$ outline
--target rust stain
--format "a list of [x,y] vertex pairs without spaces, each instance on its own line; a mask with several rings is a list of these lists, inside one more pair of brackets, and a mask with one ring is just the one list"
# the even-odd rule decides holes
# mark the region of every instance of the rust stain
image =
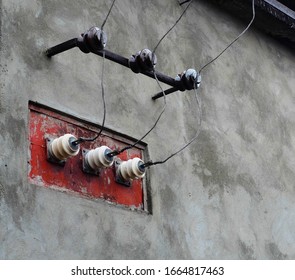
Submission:
[[[33,107],[30,111],[30,123],[29,127],[30,131],[30,167],[28,176],[31,183],[41,186],[58,189],[62,191],[67,190],[89,198],[101,198],[114,203],[131,207],[135,207],[142,210],[143,201],[142,180],[134,180],[129,188],[116,183],[115,176],[113,168],[102,170],[99,177],[82,172],[82,154],[75,157],[68,159],[64,167],[48,162],[46,158],[46,151],[45,138],[48,136],[60,136],[66,133],[70,133],[78,137],[92,137],[97,130],[88,124],[86,125],[74,119],[69,118],[46,109]],[[119,140],[112,136],[104,132],[96,141],[83,143],[83,148],[90,149],[103,145],[107,145],[112,149],[117,148],[121,149],[127,145],[124,140]],[[134,157],[142,157],[142,150],[137,147],[123,153],[120,157],[123,161]]]

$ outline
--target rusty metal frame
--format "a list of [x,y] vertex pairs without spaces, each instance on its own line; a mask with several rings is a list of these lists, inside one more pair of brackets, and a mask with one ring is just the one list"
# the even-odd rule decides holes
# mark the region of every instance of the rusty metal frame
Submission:
[[[30,114],[33,112],[53,118],[62,120],[62,121],[72,125],[81,127],[82,130],[86,130],[96,132],[101,128],[100,125],[93,123],[92,122],[74,115],[69,114],[40,103],[29,101],[28,106],[28,118],[30,118]],[[142,209],[136,209],[136,211],[141,213],[152,214],[152,200],[151,189],[150,172],[146,172],[146,176],[142,179],[142,183],[143,201]],[[104,127],[103,134],[105,136],[126,144],[127,145],[131,145],[137,140],[127,135],[111,129]],[[140,150],[145,161],[149,161],[150,159],[148,148],[148,146],[144,141],[140,141],[136,147],[136,148]],[[44,146],[46,150],[45,156],[48,156],[48,147],[50,143],[57,135],[49,134],[45,133]],[[66,162],[58,162],[51,158],[52,159],[47,158],[48,161],[54,163],[54,165],[58,164],[61,165],[57,168],[63,168]],[[77,157],[81,161],[81,169],[83,166],[83,152],[86,153],[88,149],[82,149],[82,153],[81,157]],[[122,204],[113,204],[126,209],[131,209]],[[97,172],[88,172],[94,176],[99,176],[99,171]],[[36,181],[29,181],[33,184],[36,184]],[[115,167],[113,166],[113,167],[115,171]]]

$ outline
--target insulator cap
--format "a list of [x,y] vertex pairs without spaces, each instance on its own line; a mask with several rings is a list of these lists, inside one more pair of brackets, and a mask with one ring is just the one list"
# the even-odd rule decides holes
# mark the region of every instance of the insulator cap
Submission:
[[133,72],[138,73],[146,71],[152,71],[155,67],[157,63],[157,57],[151,50],[147,49],[142,49],[144,50],[139,51],[134,55],[133,55],[129,58],[129,62],[128,62],[130,67]]
[[89,151],[85,156],[86,163],[94,170],[96,170],[100,168],[105,168],[109,167],[113,164],[114,160],[115,159],[111,156],[108,156],[108,153],[112,152],[110,148],[106,146],[102,146],[95,149]]
[[143,167],[144,163],[140,158],[135,157],[135,158],[124,161],[120,164],[119,169],[120,174],[124,180],[130,180],[138,178],[143,178],[145,174],[145,168]]
[[82,33],[80,37],[78,39],[78,46],[82,52],[86,53],[99,51],[103,50],[106,46],[107,40],[107,36],[105,32],[99,28],[97,27],[91,27],[89,30],[84,33]]
[[176,81],[181,81],[184,88],[184,89],[189,90],[196,88],[195,89],[199,88],[201,81],[201,75],[195,69],[191,69],[191,68],[184,71],[175,78]]
[[78,139],[72,135],[70,134],[66,134],[62,136],[53,140],[49,147],[50,151],[51,154],[57,159],[61,161],[65,160],[70,157],[75,156],[79,153],[80,148],[79,145],[73,145],[72,143]]

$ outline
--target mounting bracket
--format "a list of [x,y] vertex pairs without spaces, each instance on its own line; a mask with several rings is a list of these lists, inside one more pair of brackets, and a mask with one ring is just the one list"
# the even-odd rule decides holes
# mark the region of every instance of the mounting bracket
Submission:
[[[47,49],[44,54],[49,58],[53,56],[73,48],[78,47],[82,52],[87,53],[91,52],[92,53],[110,60],[130,69],[134,72],[133,64],[129,62],[132,61],[131,60],[120,55],[112,52],[101,47],[103,43],[98,39],[98,32],[102,36],[101,40],[107,36],[99,32],[99,28],[93,27],[79,37],[71,39],[62,43]],[[182,79],[178,79],[170,77],[153,69],[147,68],[147,70],[143,67],[139,69],[136,69],[135,73],[140,73],[151,78],[155,79],[155,74],[158,80],[172,87],[164,92],[167,94],[177,91],[183,91],[193,89],[187,86]],[[153,101],[154,100],[164,95],[162,92],[152,97]],[[95,47],[95,43],[99,45],[98,47]]]
[[86,155],[90,150],[83,148],[82,151],[82,168],[83,172],[94,175],[99,176],[100,174],[100,173],[99,169],[96,170],[90,167],[88,163],[87,163],[85,159]]
[[62,166],[65,166],[66,160],[60,160],[55,157],[51,152],[50,146],[53,141],[56,138],[52,137],[49,136],[45,138],[46,146],[46,152],[47,160],[52,163]]
[[127,180],[124,179],[121,175],[119,171],[119,167],[122,162],[122,160],[121,159],[117,157],[114,162],[115,181],[119,184],[123,185],[127,187],[130,187],[131,185],[131,181]]

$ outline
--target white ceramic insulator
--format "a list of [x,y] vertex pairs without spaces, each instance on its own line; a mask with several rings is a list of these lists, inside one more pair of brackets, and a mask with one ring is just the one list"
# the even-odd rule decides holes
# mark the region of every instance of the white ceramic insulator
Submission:
[[195,69],[189,69],[185,71],[185,75],[187,80],[191,80],[189,79],[195,80],[197,77],[197,73]]
[[52,152],[53,156],[59,160],[65,160],[70,157],[77,155],[79,152],[79,145],[75,150],[72,146],[71,148],[70,141],[69,143],[70,138],[74,138],[74,141],[77,140],[73,135],[69,134],[66,134],[62,136],[53,140],[50,146],[51,154]]
[[130,180],[138,178],[143,178],[145,174],[145,171],[141,170],[139,166],[145,163],[141,160],[142,159],[135,157],[137,158],[130,159],[121,163],[119,167],[119,171],[124,180]]
[[87,163],[91,168],[95,170],[99,168],[105,168],[110,167],[113,163],[113,157],[111,158],[106,156],[106,153],[111,152],[110,148],[106,146],[102,146],[95,149],[91,150],[86,154],[85,159]]

